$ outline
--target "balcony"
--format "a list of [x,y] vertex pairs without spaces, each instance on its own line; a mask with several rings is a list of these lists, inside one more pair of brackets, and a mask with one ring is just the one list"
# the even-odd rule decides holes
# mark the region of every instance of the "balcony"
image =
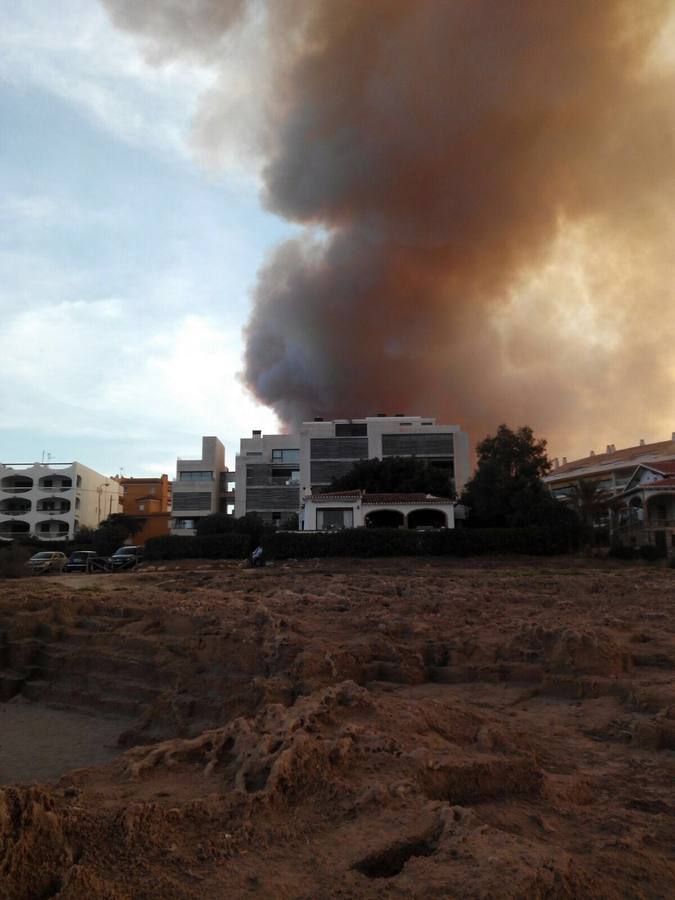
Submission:
[[0,522],[0,538],[11,539],[22,536],[28,536],[30,532],[30,525],[26,522],[9,520],[9,521]]
[[36,512],[44,513],[51,516],[56,515],[63,515],[69,513],[71,508],[71,504],[69,500],[58,498],[45,498],[37,501],[36,508]]
[[73,485],[71,478],[64,476],[43,476],[39,481],[39,489],[44,491],[61,492],[71,490]]
[[40,540],[61,539],[67,538],[69,534],[69,523],[56,520],[47,520],[36,523],[35,534]]
[[0,489],[8,493],[24,493],[30,491],[33,487],[33,479],[26,476],[12,475],[8,476],[5,476],[0,483]]
[[28,514],[31,510],[31,501],[24,498],[7,498],[0,501],[0,515],[17,516]]

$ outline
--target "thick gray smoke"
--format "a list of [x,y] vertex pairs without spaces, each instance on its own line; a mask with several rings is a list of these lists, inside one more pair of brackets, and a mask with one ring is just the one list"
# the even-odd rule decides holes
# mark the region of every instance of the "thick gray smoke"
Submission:
[[[570,453],[608,442],[663,436],[675,427],[673,340],[675,153],[673,50],[663,35],[673,9],[670,0],[501,0],[275,0],[264,2],[104,0],[116,23],[141,34],[150,57],[161,59],[179,53],[217,60],[229,28],[249,15],[265,19],[265,38],[260,45],[264,201],[271,210],[308,227],[305,234],[280,246],[260,272],[246,335],[245,379],[253,392],[289,425],[315,415],[344,416],[403,411],[434,415],[464,424],[477,439],[501,421],[530,424]],[[218,121],[224,88],[205,99],[199,120]]]

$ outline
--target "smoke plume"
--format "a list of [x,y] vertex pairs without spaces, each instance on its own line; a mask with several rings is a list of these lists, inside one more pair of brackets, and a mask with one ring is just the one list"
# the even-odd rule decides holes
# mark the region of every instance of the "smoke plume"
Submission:
[[[666,438],[675,427],[674,282],[675,141],[673,40],[668,38],[672,0],[499,0],[202,0],[104,0],[116,24],[142,34],[149,57],[163,60],[182,53],[218,65],[247,22],[257,21],[261,38],[251,44],[250,74],[256,85],[264,202],[269,209],[306,227],[300,235],[278,247],[259,274],[246,333],[245,380],[255,395],[291,427],[304,418],[403,412],[433,415],[464,425],[477,441],[501,421],[530,424],[563,451],[583,453],[594,445]],[[222,135],[227,85],[221,82],[201,100],[196,132],[203,143]]]

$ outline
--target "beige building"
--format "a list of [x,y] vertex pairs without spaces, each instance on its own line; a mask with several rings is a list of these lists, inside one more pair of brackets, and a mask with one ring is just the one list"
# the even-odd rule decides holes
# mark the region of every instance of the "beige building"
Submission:
[[73,539],[82,527],[95,528],[110,515],[121,512],[121,488],[117,481],[93,470],[78,462],[50,464],[30,463],[12,463],[0,464],[0,538],[5,539],[32,535],[42,540],[60,540]]
[[641,464],[647,465],[675,461],[675,431],[669,440],[648,444],[642,441],[636,446],[617,450],[614,445],[608,445],[604,453],[591,452],[587,457],[569,462],[564,457],[561,465],[558,460],[553,460],[553,470],[543,479],[555,497],[562,499],[572,498],[580,482],[589,480],[597,482],[599,491],[608,498],[616,495],[625,489],[637,466]]
[[254,430],[251,438],[241,439],[239,452],[236,457],[234,515],[238,518],[254,512],[269,524],[280,526],[290,517],[298,513],[300,502],[299,482],[300,460],[299,439],[297,435],[263,435],[259,430]]
[[635,469],[624,490],[613,498],[609,504],[610,514],[610,528],[613,543],[628,547],[652,546],[666,555],[675,557],[675,461],[666,461],[658,463],[641,464]]
[[229,489],[229,481],[232,477],[225,464],[225,447],[216,436],[203,436],[201,457],[193,459],[177,459],[176,479],[172,482],[172,512],[171,533],[177,535],[194,535],[198,518],[219,512],[227,513],[229,504],[233,503],[233,496]]

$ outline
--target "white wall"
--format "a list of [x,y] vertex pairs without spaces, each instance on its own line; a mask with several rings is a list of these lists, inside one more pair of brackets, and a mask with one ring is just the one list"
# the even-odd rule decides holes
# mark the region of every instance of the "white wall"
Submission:
[[[36,531],[39,524],[47,522],[52,523],[52,528],[56,531],[58,523],[66,523],[68,530],[60,538],[73,538],[80,527],[95,528],[110,515],[121,512],[121,489],[117,482],[78,462],[63,464],[28,464],[0,465],[0,501],[11,498],[24,499],[30,502],[30,512],[23,514],[13,514],[0,511],[0,530],[3,522],[15,521],[28,523],[31,533],[42,539],[48,540],[50,535]],[[18,493],[2,490],[2,479],[14,475],[33,479],[33,486],[29,491]],[[38,503],[53,499],[57,502],[61,500],[70,502],[70,509],[63,513],[38,510]],[[46,478],[54,480],[55,484],[62,478],[69,478],[73,485],[65,490],[40,486],[40,481]]]

